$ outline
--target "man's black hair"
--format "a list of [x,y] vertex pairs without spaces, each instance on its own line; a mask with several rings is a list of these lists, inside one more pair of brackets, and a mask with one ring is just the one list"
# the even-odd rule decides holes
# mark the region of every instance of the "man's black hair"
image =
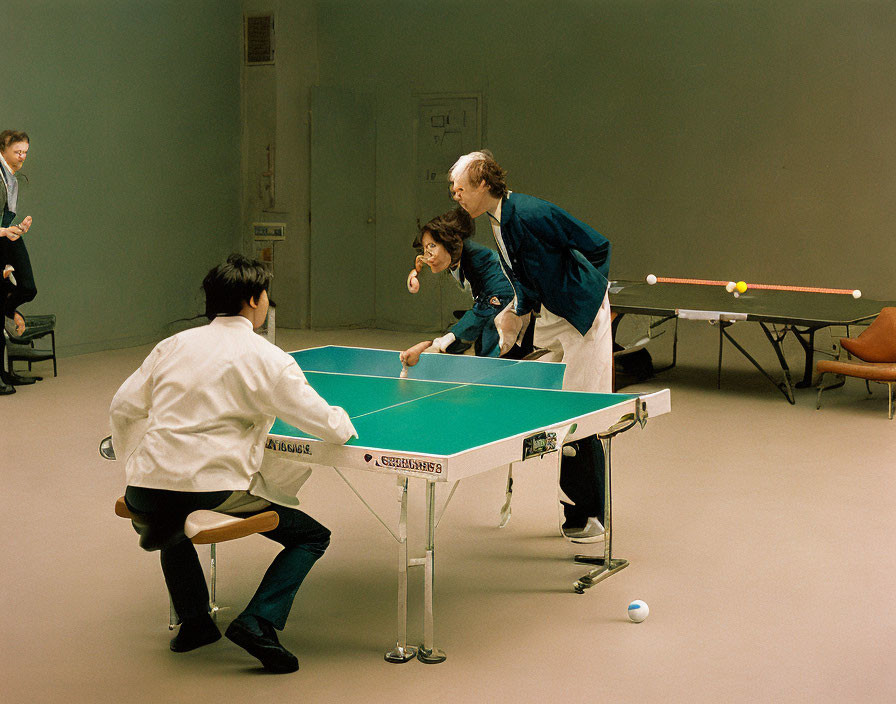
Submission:
[[206,302],[205,317],[211,321],[218,316],[231,316],[238,315],[246,303],[251,299],[258,300],[262,293],[269,289],[271,274],[259,261],[253,260],[234,252],[227,258],[226,262],[212,269],[203,280]]

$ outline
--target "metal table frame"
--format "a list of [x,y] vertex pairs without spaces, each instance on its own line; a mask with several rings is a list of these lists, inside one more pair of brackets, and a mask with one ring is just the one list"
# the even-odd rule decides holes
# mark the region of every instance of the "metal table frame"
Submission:
[[[811,387],[814,368],[815,336],[818,330],[836,325],[845,326],[848,337],[850,325],[860,325],[869,321],[874,315],[849,321],[786,322],[779,320],[767,320],[755,315],[745,313],[684,309],[677,309],[671,315],[667,311],[641,307],[620,305],[611,307],[617,313],[613,322],[614,333],[625,314],[654,316],[660,319],[651,323],[651,329],[673,320],[674,326],[671,363],[653,370],[658,373],[675,367],[677,362],[678,332],[679,320],[704,320],[719,328],[719,339],[717,373],[717,387],[721,389],[722,362],[725,339],[742,355],[771,383],[783,394],[790,404],[795,404],[794,389]],[[737,322],[743,321],[757,322],[771,345],[781,367],[783,378],[777,379],[756,360],[750,353],[728,330]],[[784,354],[783,343],[788,334],[792,334],[802,347],[805,357],[802,380],[794,383],[790,367]]]
[[[397,542],[398,574],[395,646],[384,654],[385,661],[392,663],[404,663],[415,657],[422,662],[432,664],[443,662],[446,658],[445,652],[435,646],[434,624],[435,536],[437,527],[455,492],[460,479],[451,482],[450,493],[440,511],[436,509],[435,485],[439,481],[411,472],[397,472],[399,513],[397,530],[393,530],[369,503],[345,474],[344,469],[333,465],[334,469],[366,507]],[[597,433],[604,446],[605,458],[605,529],[604,552],[602,556],[575,555],[575,562],[597,566],[576,581],[573,586],[575,592],[581,594],[587,589],[628,566],[628,560],[612,557],[611,442],[613,437],[639,424],[643,427],[648,419],[648,404],[644,397],[635,397],[633,411],[626,413],[606,431]],[[425,525],[426,537],[423,557],[410,557],[408,546],[408,484],[410,478],[417,478],[425,482]],[[411,567],[424,567],[423,605],[423,639],[419,647],[408,643],[408,573]],[[553,453],[557,457],[556,468],[559,487],[559,471],[563,444],[574,435],[585,437],[581,432],[577,433],[577,423],[555,428],[557,440],[556,447],[533,458]],[[668,403],[668,391],[661,391],[647,396],[662,397],[661,403]],[[463,473],[462,478],[474,473]]]

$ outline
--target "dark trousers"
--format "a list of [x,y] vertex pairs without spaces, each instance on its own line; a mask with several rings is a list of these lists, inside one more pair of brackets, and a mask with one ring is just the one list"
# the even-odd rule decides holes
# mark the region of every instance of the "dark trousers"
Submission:
[[[232,492],[180,492],[132,487],[126,489],[125,499],[130,510],[155,529],[170,533],[172,539],[161,542],[161,565],[174,608],[182,620],[203,616],[208,613],[209,596],[205,578],[194,545],[183,535],[182,528],[187,515],[194,510],[205,509],[210,510],[222,504]],[[279,527],[261,535],[281,544],[284,548],[275,558],[266,572],[255,594],[241,616],[251,616],[269,623],[279,630],[283,630],[296,594],[308,572],[325,551],[329,543],[330,533],[328,529],[300,510],[272,504],[263,511],[272,510],[279,515]],[[262,511],[234,514],[246,518]]]
[[[0,278],[0,326],[5,325],[5,302],[12,287],[8,280]],[[5,356],[6,344],[6,339],[2,327],[0,327],[0,371],[6,370],[6,360]],[[0,272],[5,268],[2,250],[3,245],[0,242]]]
[[12,317],[15,310],[21,305],[31,301],[35,298],[37,292],[29,255],[23,237],[11,242],[8,238],[4,237],[0,239],[0,271],[7,265],[13,266],[15,270],[13,274],[17,282],[16,286],[7,285],[5,289],[8,295],[4,296],[3,312],[6,317]]
[[605,484],[604,467],[605,459],[602,444],[595,435],[568,444],[576,448],[576,456],[564,456],[561,461],[560,478],[560,488],[576,505],[563,504],[567,528],[583,527],[589,517],[597,517],[603,524],[605,520]]

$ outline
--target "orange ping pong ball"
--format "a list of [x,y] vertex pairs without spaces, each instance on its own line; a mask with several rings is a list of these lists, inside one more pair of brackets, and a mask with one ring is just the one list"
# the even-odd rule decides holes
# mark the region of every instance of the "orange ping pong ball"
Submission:
[[743,281],[738,281],[736,285],[736,289],[739,293],[743,293],[747,291],[748,287],[746,283]]

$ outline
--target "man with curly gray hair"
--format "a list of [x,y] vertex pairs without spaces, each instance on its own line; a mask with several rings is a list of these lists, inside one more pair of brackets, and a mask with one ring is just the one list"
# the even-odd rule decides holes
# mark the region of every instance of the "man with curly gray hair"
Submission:
[[[515,300],[494,319],[501,337],[501,351],[509,348],[524,331],[533,312],[538,314],[534,335],[534,345],[551,351],[546,361],[562,361],[567,365],[563,389],[607,393],[612,392],[612,333],[607,289],[611,245],[606,238],[556,205],[534,197],[508,191],[503,170],[489,151],[477,151],[462,156],[449,171],[452,197],[474,218],[484,214],[488,216],[504,269],[514,285]],[[564,450],[559,487],[570,501],[563,501],[564,518],[563,533],[574,542],[594,542],[604,538],[604,455],[599,441],[594,436],[572,443],[573,448]]]

